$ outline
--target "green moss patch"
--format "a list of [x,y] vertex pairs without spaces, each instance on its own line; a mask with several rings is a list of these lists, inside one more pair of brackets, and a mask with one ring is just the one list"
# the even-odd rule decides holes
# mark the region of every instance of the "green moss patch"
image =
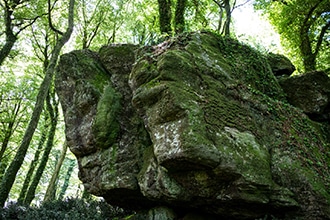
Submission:
[[119,132],[120,126],[117,117],[118,113],[120,109],[120,95],[110,86],[106,86],[97,106],[97,110],[95,120],[93,125],[93,129],[96,136],[95,138],[97,143],[98,147],[102,148],[106,148],[111,146],[115,142]]

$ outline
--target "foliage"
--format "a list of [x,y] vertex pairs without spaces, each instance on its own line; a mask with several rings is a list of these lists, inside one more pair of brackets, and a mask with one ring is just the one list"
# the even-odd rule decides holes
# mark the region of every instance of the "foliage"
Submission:
[[[0,205],[3,206],[8,197],[8,196],[16,178],[17,173],[19,170],[23,162],[30,143],[32,139],[34,133],[37,127],[43,108],[44,102],[48,93],[52,80],[59,55],[61,50],[64,45],[69,39],[72,33],[73,29],[73,22],[74,8],[75,0],[70,0],[68,23],[67,28],[64,34],[58,39],[53,51],[52,50],[52,55],[43,80],[39,88],[35,106],[33,110],[32,115],[27,128],[25,131],[24,136],[14,158],[11,162],[6,171],[1,182],[0,187]],[[50,27],[59,34],[61,33],[52,26]]]
[[16,78],[14,74],[11,70],[7,72],[0,72],[4,76],[0,80],[0,144],[0,180],[9,161],[11,161],[12,157],[16,150],[16,146],[17,146],[23,132],[27,125],[27,121],[29,118],[31,113],[30,109],[32,108],[35,94],[36,94],[36,84],[38,80],[32,78],[28,75],[21,76]]
[[299,69],[305,71],[309,71],[317,69],[325,69],[330,67],[330,56],[327,49],[330,44],[330,1],[326,0],[281,0],[277,1],[263,0],[258,0],[256,6],[257,9],[261,10],[266,14],[273,26],[274,26],[281,36],[282,43],[288,51],[290,57],[298,68]]
[[58,197],[61,201],[62,200],[69,185],[69,181],[75,165],[76,165],[76,160],[74,159],[70,159],[69,164],[66,175],[65,176],[64,182],[62,186],[61,190]]
[[42,1],[35,2],[34,4],[30,4],[29,0],[26,1],[22,0],[0,0],[0,13],[2,20],[3,24],[0,29],[0,37],[5,39],[3,44],[0,40],[0,67],[7,56],[8,57],[11,53],[12,55],[14,45],[18,39],[18,35],[23,31],[34,23],[35,23],[37,19],[45,15],[44,10],[44,2]]
[[[30,120],[41,82],[49,62],[53,50],[58,37],[49,27],[47,17],[40,17],[24,29],[15,43],[10,55],[0,67],[0,153],[0,181],[5,173],[8,166],[12,161],[23,138],[24,133]],[[48,114],[43,112],[36,129],[23,162],[16,176],[15,182],[10,192],[9,201],[16,200],[22,191],[23,182],[29,182],[28,178],[32,178],[28,172],[28,168],[32,163],[37,162],[34,166],[41,161],[34,161],[33,157],[38,151],[38,144],[44,135],[43,127],[48,125],[49,121],[44,116]],[[33,13],[42,13],[47,1],[41,1],[34,3],[25,0],[26,8],[22,7],[16,9],[21,11],[23,17],[32,17]],[[58,3],[54,6],[52,15],[55,22],[52,24],[56,27],[59,26],[63,27],[67,13],[67,3],[63,3]],[[35,193],[36,201],[40,201],[43,195],[43,190],[47,187],[49,173],[53,172],[53,168],[49,162]],[[55,144],[61,146],[64,137],[63,133],[64,129],[62,117],[55,136]],[[3,26],[0,25],[0,45],[5,42],[4,37]],[[72,190],[72,186],[68,186],[72,196],[77,194],[77,189]],[[29,9],[39,6],[43,6],[34,11]],[[53,158],[54,150],[49,157],[50,162]],[[20,18],[15,15],[19,12],[15,10],[13,18]],[[76,178],[72,183],[79,185]],[[76,169],[74,176],[78,175]],[[23,12],[27,10],[30,14]],[[2,24],[2,13],[0,15]],[[72,158],[72,154],[67,155]],[[0,4],[4,3],[0,0]],[[16,27],[13,28],[16,32]]]
[[[78,34],[76,39],[77,47],[81,47],[83,49],[88,48],[92,46],[92,42],[97,42],[98,43],[105,44],[110,41],[115,35],[113,31],[109,33],[105,33],[105,25],[114,29],[115,31],[116,27],[115,26],[118,21],[116,15],[118,15],[111,6],[117,3],[111,4],[106,0],[99,0],[87,1],[83,0],[83,1],[78,2],[78,8],[76,17],[78,21],[77,26],[77,30]],[[120,12],[121,6],[120,4],[119,10]],[[98,37],[102,36],[102,40]]]
[[124,217],[131,214],[133,212],[126,210],[120,208],[111,206],[104,201],[89,200],[68,198],[63,201],[61,200],[51,201],[43,203],[40,207],[35,207],[23,206],[16,203],[11,203],[6,207],[0,210],[0,220],[3,219],[9,220],[12,219],[32,220],[39,219],[44,219],[61,220],[65,219],[69,220],[76,219],[96,220],[117,219]]
[[[181,33],[184,31],[193,31],[201,29],[208,29],[213,30],[222,35],[230,36],[231,15],[234,9],[239,6],[236,6],[237,0],[215,0],[211,1],[203,0],[186,1],[180,0],[172,1],[160,0],[158,1],[159,7],[159,26],[161,33],[171,35],[171,33]],[[248,0],[240,5],[243,5],[250,0]]]

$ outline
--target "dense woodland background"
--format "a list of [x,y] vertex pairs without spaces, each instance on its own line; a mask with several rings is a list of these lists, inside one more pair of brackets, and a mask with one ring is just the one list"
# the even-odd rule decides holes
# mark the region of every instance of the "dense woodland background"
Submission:
[[[211,30],[221,35],[238,39],[247,43],[263,52],[278,52],[278,48],[266,48],[258,43],[265,33],[255,36],[236,34],[237,29],[233,29],[233,13],[248,4],[253,4],[258,13],[262,13],[280,35],[283,51],[294,63],[297,68],[296,74],[317,70],[330,70],[330,1],[326,0],[170,0],[69,0],[65,1],[51,0],[0,0],[1,9],[0,14],[0,110],[0,206],[4,206],[9,201],[16,201],[24,205],[39,204],[45,201],[62,200],[68,197],[80,198],[88,196],[77,177],[77,165],[74,157],[65,144],[64,123],[60,105],[53,86],[53,79],[56,65],[60,55],[71,50],[88,48],[96,51],[103,45],[115,43],[131,43],[143,45],[155,44],[177,34],[204,29]],[[258,24],[250,23],[251,27]]]

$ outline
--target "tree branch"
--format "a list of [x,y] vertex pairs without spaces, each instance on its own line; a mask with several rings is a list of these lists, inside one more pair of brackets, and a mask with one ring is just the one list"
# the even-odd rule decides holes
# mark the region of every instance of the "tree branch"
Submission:
[[305,27],[300,30],[308,30],[310,28],[311,24],[310,18],[311,20],[313,17],[312,15],[313,13],[317,8],[322,1],[323,0],[321,0],[312,7],[311,7],[306,16],[303,22],[303,26],[301,27]]
[[328,21],[322,28],[319,36],[317,40],[317,42],[314,53],[315,55],[318,54],[319,51],[323,41],[324,36],[327,30],[330,30],[330,21]]
[[[33,28],[31,28],[32,30],[32,35],[37,48],[33,47],[34,50],[37,57],[40,61],[43,61],[44,60],[42,56],[40,56],[37,50],[39,49],[42,54],[45,54],[41,51],[43,51],[43,48],[36,36],[35,34],[35,30],[34,32]],[[48,38],[47,33],[46,34],[44,37],[44,38]]]
[[224,1],[220,0],[222,1],[213,0],[214,3],[218,5],[218,7],[223,8],[224,6]]
[[48,2],[48,20],[50,28],[56,33],[61,34],[59,35],[63,35],[64,33],[54,27],[52,23],[51,16],[51,12],[54,7],[56,2],[57,2],[57,0],[55,1],[52,7],[51,6],[50,0],[46,1]]
[[[236,7],[235,6],[237,2],[238,1],[234,0],[231,11],[230,12],[231,14],[234,10],[234,9],[238,8]],[[244,4],[248,2],[249,0],[248,1],[244,3]],[[242,3],[241,5],[243,5]]]
[[[237,8],[241,7],[250,2],[252,0],[246,0],[245,2],[236,6],[234,6],[232,11]],[[235,2],[236,2],[236,1],[235,0]],[[234,3],[234,5],[235,5],[235,4]]]
[[40,15],[39,15],[32,19],[31,18],[31,22],[27,24],[18,30],[19,31],[15,33],[16,36],[21,32],[35,23],[37,19],[48,14],[49,13],[45,13]]
[[96,37],[98,30],[101,24],[101,22],[99,22],[96,26],[94,30],[95,31],[91,31],[93,32],[89,35],[89,39],[86,40],[89,42],[85,42],[88,44],[86,45],[88,49],[90,45],[94,38],[95,37]]

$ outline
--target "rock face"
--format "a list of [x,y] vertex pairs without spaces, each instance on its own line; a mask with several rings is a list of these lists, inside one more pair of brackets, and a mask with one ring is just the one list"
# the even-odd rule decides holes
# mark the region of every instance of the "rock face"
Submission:
[[152,216],[173,216],[160,219],[217,219],[221,218],[236,219],[252,219],[272,217],[283,219],[330,219],[330,193],[329,142],[325,125],[311,121],[301,110],[288,104],[282,89],[274,75],[267,58],[248,47],[230,39],[225,39],[208,32],[185,34],[153,47],[145,47],[139,50],[133,45],[116,45],[103,47],[97,54],[88,50],[74,51],[61,57],[56,79],[56,86],[64,112],[67,140],[71,150],[77,157],[80,172],[79,176],[87,190],[95,195],[102,196],[111,204],[138,210],[149,209]]
[[323,121],[330,121],[330,78],[325,73],[320,71],[308,73],[301,75],[284,79],[280,81],[280,83],[287,96],[288,101],[293,105],[301,109],[314,120],[322,122]]
[[273,73],[276,77],[290,76],[296,69],[295,67],[288,58],[284,56],[279,54],[270,53],[267,55],[267,59],[269,63]]

